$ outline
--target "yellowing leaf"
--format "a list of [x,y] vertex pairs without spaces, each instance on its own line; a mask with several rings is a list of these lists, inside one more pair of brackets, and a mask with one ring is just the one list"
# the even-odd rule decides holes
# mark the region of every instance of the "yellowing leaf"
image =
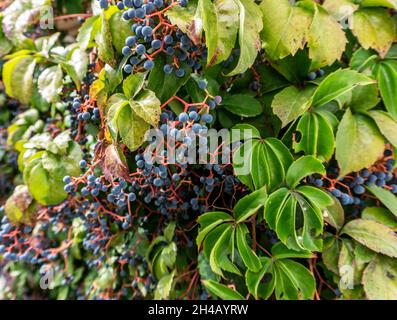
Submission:
[[245,72],[254,62],[261,47],[261,43],[259,34],[263,27],[262,14],[258,5],[253,0],[235,0],[238,4],[240,12],[239,15],[240,22],[239,23],[239,37],[240,55],[238,63],[234,70],[227,75],[230,76]]
[[358,39],[363,48],[367,49],[371,48],[377,51],[381,57],[384,57],[390,48],[393,42],[396,38],[396,26],[394,21],[386,9],[378,8],[365,8],[355,12],[353,18],[351,28],[353,33]]
[[291,5],[288,0],[265,0],[260,4],[263,16],[263,23],[264,27],[261,36],[265,50],[270,59],[275,60],[281,59],[289,55],[295,55],[296,52],[304,47],[307,41],[308,34],[312,18],[310,14],[302,8]]

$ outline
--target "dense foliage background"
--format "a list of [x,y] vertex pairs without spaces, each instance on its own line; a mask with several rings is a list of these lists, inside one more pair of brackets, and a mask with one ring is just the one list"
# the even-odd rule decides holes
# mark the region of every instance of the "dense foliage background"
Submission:
[[[15,0],[0,4],[0,59],[2,68],[0,106],[0,298],[107,299],[397,299],[397,182],[395,160],[397,144],[397,66],[396,21],[397,0],[260,0],[98,0]],[[207,160],[220,158],[220,150],[207,149],[207,131],[212,128],[241,130],[241,135],[233,135],[223,152],[231,155],[232,162],[198,164],[169,161],[175,149],[154,151],[155,164],[142,154],[153,142],[145,140],[145,131],[156,127],[182,151],[175,156],[181,161],[187,156],[184,147],[192,147],[195,139],[199,141],[198,151],[207,155]],[[242,132],[249,130],[252,134],[245,140]]]

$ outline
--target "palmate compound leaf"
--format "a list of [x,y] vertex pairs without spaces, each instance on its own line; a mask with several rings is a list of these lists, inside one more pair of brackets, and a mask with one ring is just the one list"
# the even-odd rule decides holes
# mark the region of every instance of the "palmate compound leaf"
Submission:
[[327,76],[317,87],[313,85],[308,85],[302,89],[292,86],[285,88],[276,94],[272,102],[272,107],[274,114],[278,116],[282,122],[282,126],[284,127],[304,114],[307,110],[323,106],[334,100],[342,99],[342,98],[346,100],[346,96],[353,90],[358,87],[372,85],[376,82],[369,77],[354,70],[346,69],[340,69]]
[[333,203],[333,199],[330,195],[323,191],[314,187],[308,186],[300,186],[292,190],[285,188],[281,188],[269,195],[264,210],[264,217],[270,228],[276,232],[280,240],[290,249],[298,251],[306,250],[313,251],[322,251],[322,240],[320,237],[323,231],[323,211]]
[[305,300],[313,298],[315,290],[315,279],[311,272],[301,264],[290,259],[291,258],[309,258],[313,255],[309,252],[298,252],[290,250],[280,243],[276,243],[272,249],[273,258],[264,257],[260,257],[262,268],[256,272],[249,270],[245,273],[246,284],[249,291],[256,299],[268,299],[275,290],[276,299],[293,300]]
[[[144,90],[137,95],[129,100],[122,94],[114,94],[108,101],[106,108],[106,113],[107,123],[111,133],[113,140],[117,141],[117,138],[120,137],[122,141],[132,152],[141,146],[145,139],[145,136],[151,125],[156,127],[160,119],[160,115],[161,111],[160,106],[160,101],[152,91],[148,90]],[[132,94],[136,91],[130,84],[125,90]]]
[[375,123],[368,116],[360,114],[353,114],[350,109],[347,109],[339,125],[336,137],[336,158],[341,169],[340,174],[342,176],[350,172],[356,172],[371,165],[383,154],[384,148],[384,140]]
[[269,191],[282,183],[285,177],[287,171],[293,160],[292,156],[288,149],[280,140],[273,138],[259,139],[258,135],[253,135],[254,139],[249,139],[236,150],[233,155],[233,164],[235,173],[243,183],[250,187],[253,190],[259,189],[265,186]]

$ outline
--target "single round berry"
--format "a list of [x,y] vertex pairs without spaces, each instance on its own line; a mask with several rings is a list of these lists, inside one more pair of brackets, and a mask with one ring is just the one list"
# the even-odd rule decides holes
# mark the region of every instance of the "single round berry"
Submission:
[[150,70],[153,69],[154,65],[154,62],[151,60],[147,60],[146,62],[145,60],[144,67],[146,70]]
[[132,47],[136,44],[137,40],[138,39],[134,36],[131,36],[127,37],[125,42],[126,46],[131,47]]
[[161,40],[157,39],[153,40],[151,43],[151,47],[155,50],[160,49],[162,45],[162,44]]
[[175,74],[176,74],[177,77],[181,78],[185,76],[185,70],[183,69],[177,69]]
[[139,44],[138,46],[137,44],[136,51],[138,55],[143,55],[146,51],[146,49],[144,45],[143,44]]
[[205,90],[207,87],[207,81],[205,80],[200,80],[198,83],[198,85],[201,90]]

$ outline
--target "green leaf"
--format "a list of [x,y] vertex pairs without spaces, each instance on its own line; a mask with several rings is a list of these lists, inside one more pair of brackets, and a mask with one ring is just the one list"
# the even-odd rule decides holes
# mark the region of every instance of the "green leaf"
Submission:
[[292,188],[296,187],[302,179],[314,173],[325,174],[325,169],[321,161],[312,156],[308,155],[310,156],[305,156],[300,158],[294,162],[292,164],[289,168],[287,172],[286,179],[287,184]]
[[263,42],[263,46],[270,59],[275,60],[282,59],[289,55],[295,55],[298,50],[303,48],[306,43],[311,23],[311,15],[303,9],[299,7],[291,5],[288,0],[264,0],[260,5],[262,11],[264,28],[261,34],[261,38]]
[[222,108],[224,108],[230,112],[237,115],[244,117],[253,117],[258,115],[263,112],[263,108],[259,101],[252,97],[248,95],[244,94],[234,94],[236,95],[227,96],[223,98],[222,103]]
[[[222,227],[220,235],[216,239],[214,245],[210,249],[211,251],[209,256],[209,260],[211,268],[216,274],[223,276],[222,269],[227,270],[228,266],[224,264],[223,258],[227,256],[231,242],[234,237],[234,231],[231,225],[222,225],[216,228],[215,231]],[[207,245],[208,238],[205,243]],[[234,250],[234,248],[231,249]]]
[[350,61],[350,67],[354,70],[359,71],[357,72],[362,72],[371,67],[376,63],[376,58],[377,60],[378,56],[373,50],[366,50],[362,48],[360,48],[354,52]]
[[379,111],[375,110],[376,111],[370,111],[369,114],[376,123],[378,127],[378,128],[385,138],[395,147],[397,147],[397,122],[387,113],[383,111]]
[[363,211],[361,215],[362,219],[372,220],[384,225],[390,228],[395,231],[397,230],[397,220],[395,216],[388,210],[382,207],[366,207]]
[[311,99],[315,91],[315,86],[308,86],[304,89],[300,90],[294,86],[291,86],[284,89],[275,95],[272,104],[273,113],[279,117],[282,122],[282,126],[284,127],[294,120],[301,116],[304,112],[310,108],[311,103]]
[[357,114],[357,115],[352,114],[349,108],[347,109],[342,119],[337,132],[336,139],[336,158],[341,169],[340,174],[342,176],[350,172],[355,172],[372,165],[377,160],[379,156],[383,154],[384,146],[384,141],[382,136],[376,126],[371,119],[366,116]]
[[255,253],[249,246],[247,242],[246,237],[249,232],[248,227],[244,224],[238,224],[236,228],[236,237],[237,247],[241,257],[244,263],[248,269],[254,272],[257,272],[262,267],[261,262],[258,257]]
[[340,252],[340,241],[332,236],[330,237],[325,238],[323,251],[321,256],[323,262],[327,269],[338,275],[339,275],[339,268],[338,264]]
[[116,122],[119,134],[124,144],[132,151],[134,151],[141,146],[144,141],[146,132],[151,126],[143,119],[128,105],[124,105],[120,107],[120,111],[117,113]]
[[226,222],[230,222],[234,220],[232,218],[229,214],[222,212],[208,212],[204,214],[203,214],[198,218],[198,222],[200,225],[200,227],[196,240],[197,247],[201,248],[200,247],[202,242],[208,234],[210,232],[214,229],[219,225]]
[[340,60],[345,48],[347,41],[345,34],[338,22],[331,16],[327,12],[323,7],[312,1],[304,1],[298,4],[312,12],[313,18],[308,37],[309,57],[312,61],[309,69],[313,70],[333,64],[336,60]]
[[173,71],[171,74],[164,74],[163,68],[165,63],[163,59],[157,55],[154,68],[150,72],[148,79],[147,89],[151,90],[156,93],[157,98],[164,103],[170,98],[176,94],[179,90],[187,81],[190,77],[190,71],[186,71],[185,76],[181,78],[177,77]]
[[376,7],[381,6],[397,10],[397,1],[395,0],[362,0],[360,4],[363,7]]
[[373,108],[379,103],[380,99],[378,95],[378,90],[376,84],[373,84],[365,86],[359,86],[355,88],[351,91],[347,93],[348,99],[345,104],[346,106],[350,107],[352,111],[359,112],[364,112]]
[[3,67],[3,71],[2,76],[7,95],[11,97],[16,98],[24,104],[28,104],[33,93],[34,86],[33,81],[33,75],[36,65],[36,61],[33,57],[29,56],[22,55],[15,58],[6,62]]
[[158,283],[154,294],[154,298],[155,300],[168,299],[171,293],[172,285],[174,280],[175,272],[174,270],[173,272],[164,276],[160,279]]
[[80,27],[79,32],[76,39],[82,49],[83,50],[84,50],[91,47],[95,45],[94,40],[93,42],[96,33],[96,29],[98,28],[100,23],[100,19],[99,16],[92,16],[85,20],[82,26]]
[[352,19],[352,24],[351,28],[353,33],[357,38],[363,48],[367,49],[371,48],[377,51],[382,58],[386,55],[396,37],[396,27],[394,21],[386,9],[380,8],[362,8],[354,13]]
[[370,300],[397,300],[397,263],[395,259],[386,258],[386,257],[377,256],[374,260],[369,263],[364,272],[362,280],[366,297]]
[[377,79],[379,83],[379,87],[382,98],[386,108],[395,121],[397,121],[397,71],[391,63],[385,62],[379,63],[379,66],[377,75]]
[[271,250],[272,256],[277,259],[294,258],[300,258],[305,259],[313,258],[315,255],[311,252],[307,250],[299,251],[292,250],[287,247],[281,242],[276,242],[278,243],[274,244]]
[[133,98],[141,91],[143,87],[145,82],[146,74],[144,73],[136,73],[128,76],[123,82],[123,92],[127,99]]
[[347,234],[353,238],[353,239],[372,250],[379,253],[395,258],[397,257],[397,236],[392,229],[377,222],[371,220],[361,219],[356,219],[347,223],[342,230],[342,234]]
[[161,102],[156,96],[154,92],[149,90],[145,90],[134,99],[130,99],[130,105],[136,114],[148,123],[154,127],[158,127],[157,126],[160,120],[161,108],[160,109]]
[[98,48],[98,57],[103,61],[113,67],[115,67],[117,62],[115,57],[115,53],[113,48],[112,37],[109,22],[106,18],[105,13],[101,11],[101,28],[100,32],[96,34],[95,38]]
[[199,0],[199,5],[201,12],[206,39],[206,43],[208,50],[207,64],[210,66],[217,64],[227,59],[230,55],[236,41],[239,24],[239,7],[237,1],[233,0],[215,0],[214,2],[203,0]]
[[326,77],[320,84],[314,94],[312,104],[313,107],[322,106],[354,89],[355,87],[368,85],[374,83],[374,80],[363,74],[358,73],[357,71],[346,69],[340,69]]
[[[315,199],[307,198],[306,194],[290,190],[286,188],[281,188],[269,196],[265,206],[264,212],[266,221],[271,229],[275,230],[280,240],[290,249],[298,251],[306,250],[315,251],[321,251],[322,247],[322,241],[319,237],[323,231],[323,221],[321,209],[316,203]],[[303,218],[303,227],[299,228],[302,223]],[[297,217],[298,212],[299,216]]]
[[224,300],[245,300],[243,296],[241,294],[234,290],[222,284],[216,282],[212,280],[204,280],[203,283],[207,290],[208,290],[213,294]]
[[238,201],[233,210],[235,214],[236,222],[239,223],[245,221],[253,215],[262,207],[263,207],[267,199],[267,195],[266,188],[262,188],[249,194]]
[[314,295],[316,286],[315,278],[311,272],[299,263],[288,259],[283,259],[274,261],[274,272],[276,280],[275,292],[277,300],[303,300],[312,299]]
[[344,210],[339,200],[333,197],[332,198],[332,204],[326,207],[323,212],[324,220],[337,230],[340,230],[343,226],[345,222],[345,219]]
[[395,195],[391,192],[375,185],[370,185],[366,187],[370,192],[374,194],[397,218],[397,199]]
[[329,122],[327,117],[323,116],[323,112],[306,112],[300,119],[296,128],[296,131],[300,133],[300,138],[299,142],[293,141],[293,147],[296,154],[302,151],[307,155],[312,155],[324,161],[328,161],[332,156],[334,152],[335,146],[334,132],[332,126]]
[[239,7],[239,35],[238,37],[240,49],[240,56],[236,67],[227,76],[231,76],[245,72],[254,62],[261,47],[261,43],[259,34],[263,27],[261,10],[257,4],[251,0],[235,0]]
[[193,0],[189,2],[187,7],[175,6],[171,8],[164,13],[169,19],[172,25],[177,25],[181,31],[187,34],[192,40],[197,45],[201,40],[202,33],[203,27],[203,23],[201,13],[201,8],[198,8],[197,0]]
[[274,290],[275,284],[275,277],[272,276],[270,280],[264,281],[265,275],[271,275],[272,271],[272,260],[267,257],[260,257],[262,267],[258,272],[254,272],[248,269],[245,276],[246,280],[246,284],[249,291],[256,299],[260,298],[264,299],[268,299]]
[[122,49],[125,45],[125,41],[127,37],[131,35],[131,26],[132,24],[128,21],[124,20],[122,17],[122,12],[116,12],[110,17],[109,21],[110,35],[111,33],[112,42],[115,48],[118,53],[121,53]]
[[52,103],[59,101],[59,95],[62,89],[63,85],[63,74],[62,69],[58,64],[57,66],[53,66],[46,69],[41,73],[38,79],[38,88],[39,92],[42,96],[47,102]]

